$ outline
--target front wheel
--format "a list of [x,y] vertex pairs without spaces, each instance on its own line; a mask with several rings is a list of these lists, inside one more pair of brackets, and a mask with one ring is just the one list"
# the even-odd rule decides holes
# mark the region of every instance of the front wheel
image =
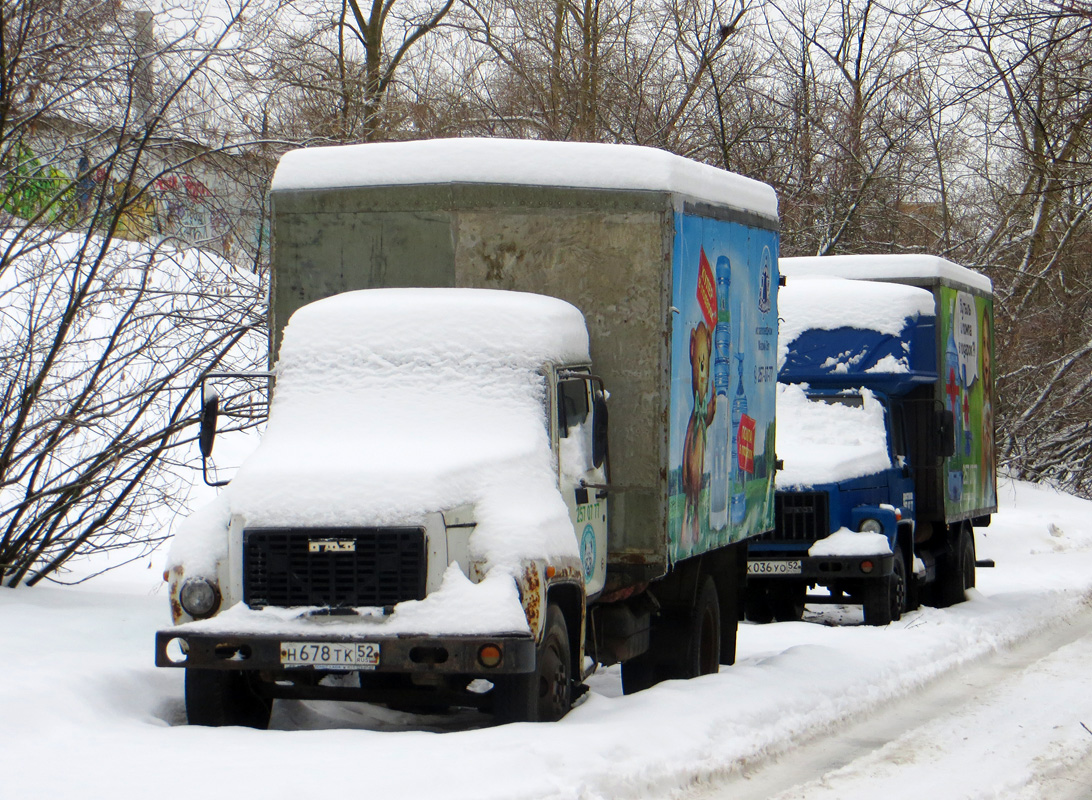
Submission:
[[549,604],[547,611],[545,629],[542,639],[536,649],[536,667],[532,673],[498,677],[494,682],[493,707],[495,717],[502,722],[546,722],[559,720],[570,710],[572,701],[572,662],[567,626],[563,613],[555,604]]
[[258,678],[255,673],[242,671],[187,668],[185,672],[185,702],[188,720],[191,725],[214,726],[240,726],[261,729],[268,729],[273,700],[260,694]]
[[864,620],[866,625],[883,626],[900,619],[906,606],[907,598],[907,577],[904,557],[900,549],[895,548],[893,572],[884,578],[874,581],[864,590]]
[[800,621],[803,616],[806,601],[807,585],[801,582],[788,582],[769,591],[768,596],[774,619],[779,622]]
[[774,620],[774,611],[766,589],[754,586],[748,586],[745,597],[744,608],[744,614],[747,621],[759,624],[768,624]]

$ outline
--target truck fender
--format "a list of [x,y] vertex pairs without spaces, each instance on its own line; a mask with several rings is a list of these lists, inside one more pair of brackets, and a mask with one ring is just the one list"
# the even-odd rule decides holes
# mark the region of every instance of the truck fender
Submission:
[[578,597],[579,614],[570,614],[571,604],[561,606],[571,633],[582,633],[584,628],[583,621],[584,593],[582,569],[576,559],[562,559],[554,563],[538,559],[526,559],[521,561],[519,571],[514,577],[530,631],[535,640],[539,641],[544,632],[547,603],[553,600],[555,593],[566,594],[560,588],[570,586]]

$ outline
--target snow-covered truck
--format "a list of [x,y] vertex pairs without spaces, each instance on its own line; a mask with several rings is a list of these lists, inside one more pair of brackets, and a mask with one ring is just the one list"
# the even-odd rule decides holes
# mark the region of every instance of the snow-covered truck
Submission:
[[940,607],[960,602],[975,582],[974,526],[987,526],[996,507],[992,370],[993,324],[992,287],[987,277],[935,256],[859,256],[781,259],[786,285],[780,292],[779,374],[777,452],[784,465],[776,481],[776,529],[750,542],[746,615],[756,621],[800,619],[805,602],[860,603],[866,624],[885,625],[922,602]]
[[[265,726],[275,697],[351,699],[413,709],[476,706],[507,720],[553,720],[565,715],[594,665],[620,664],[626,693],[666,679],[704,675],[734,660],[749,538],[772,529],[778,227],[776,195],[765,185],[658,150],[628,146],[500,140],[452,140],[295,150],[282,158],[272,184],[271,365],[275,382],[265,436],[213,504],[188,519],[174,537],[167,570],[174,627],[157,632],[157,665],[185,668],[186,707],[191,723]],[[213,443],[215,393],[209,392],[202,437],[206,454]]]

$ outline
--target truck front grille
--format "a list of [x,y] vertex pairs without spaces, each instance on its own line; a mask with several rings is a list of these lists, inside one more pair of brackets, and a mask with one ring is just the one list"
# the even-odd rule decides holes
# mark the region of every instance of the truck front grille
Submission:
[[324,528],[320,529],[247,529],[243,536],[243,582],[244,602],[252,608],[306,606],[353,607],[360,606],[390,606],[403,601],[424,598],[427,568],[424,531],[420,528]]
[[763,541],[782,542],[811,542],[826,537],[829,533],[829,507],[827,494],[820,492],[776,492],[775,497],[775,531],[756,538]]

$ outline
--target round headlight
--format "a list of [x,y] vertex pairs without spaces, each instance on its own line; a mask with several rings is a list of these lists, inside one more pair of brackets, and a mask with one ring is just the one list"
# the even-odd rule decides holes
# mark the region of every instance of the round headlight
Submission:
[[883,533],[883,526],[878,520],[871,518],[862,519],[858,529],[861,532]]
[[212,583],[203,578],[189,578],[183,583],[179,592],[179,601],[184,611],[192,617],[197,618],[208,616],[216,610],[220,601],[219,591]]

